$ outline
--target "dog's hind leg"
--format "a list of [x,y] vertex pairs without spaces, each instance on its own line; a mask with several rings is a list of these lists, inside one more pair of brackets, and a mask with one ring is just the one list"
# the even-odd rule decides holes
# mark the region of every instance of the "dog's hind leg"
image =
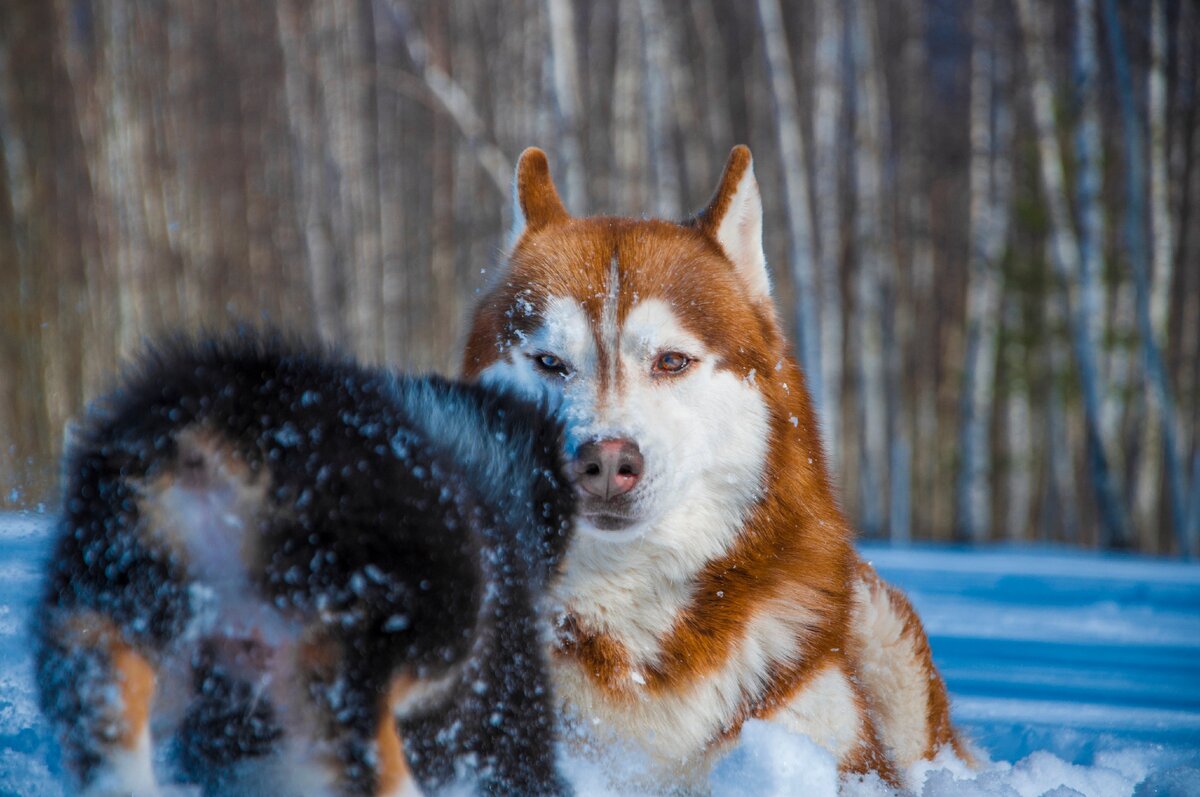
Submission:
[[43,709],[60,732],[64,755],[80,778],[81,793],[90,797],[113,795],[151,797],[160,793],[154,775],[149,720],[155,689],[156,671],[146,656],[128,643],[112,620],[99,613],[85,610],[48,612],[49,628],[45,629],[38,663]]
[[409,767],[402,738],[395,717],[395,708],[415,681],[409,677],[394,674],[386,664],[334,632],[311,629],[297,651],[297,672],[288,687],[290,694],[275,693],[281,705],[285,736],[283,747],[285,757],[297,762],[289,780],[305,779],[299,794],[329,794],[341,797],[420,797],[422,792]]

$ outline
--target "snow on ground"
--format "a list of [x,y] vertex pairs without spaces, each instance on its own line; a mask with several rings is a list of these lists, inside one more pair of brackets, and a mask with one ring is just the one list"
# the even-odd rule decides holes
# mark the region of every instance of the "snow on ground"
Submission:
[[[1060,549],[1009,549],[886,548],[871,546],[862,551],[886,577],[907,590],[925,621],[936,658],[953,694],[955,718],[991,760],[980,773],[968,773],[952,760],[935,763],[916,773],[923,797],[1135,797],[1200,795],[1200,566]],[[41,562],[46,554],[47,521],[43,515],[0,515],[0,797],[58,797],[68,792],[58,779],[58,752],[37,712],[28,641],[28,609],[39,588]],[[750,723],[739,746],[719,764],[709,780],[715,797],[831,797],[840,789],[832,758],[805,738],[782,732],[764,723]],[[612,766],[573,760],[567,765],[582,797],[618,795],[605,781]],[[889,790],[872,779],[839,785],[844,797],[883,797]]]

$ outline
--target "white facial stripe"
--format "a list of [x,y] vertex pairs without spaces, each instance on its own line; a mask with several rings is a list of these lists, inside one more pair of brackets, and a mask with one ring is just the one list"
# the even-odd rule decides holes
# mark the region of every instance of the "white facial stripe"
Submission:
[[619,364],[620,340],[620,332],[617,321],[620,285],[619,280],[618,260],[614,253],[610,262],[607,290],[602,310],[600,336],[606,354],[607,386],[610,391],[616,390]]

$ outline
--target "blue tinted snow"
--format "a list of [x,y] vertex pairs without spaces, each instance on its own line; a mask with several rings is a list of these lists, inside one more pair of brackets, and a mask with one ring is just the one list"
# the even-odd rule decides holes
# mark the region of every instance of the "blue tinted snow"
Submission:
[[[980,773],[968,773],[951,761],[938,761],[920,773],[922,797],[1043,797],[1131,797],[1200,795],[1200,566],[1144,558],[1100,555],[1069,550],[905,548],[868,547],[862,553],[887,578],[907,590],[927,625],[935,657],[951,689],[956,720],[992,760]],[[58,749],[38,712],[29,635],[30,608],[41,587],[41,569],[48,550],[50,519],[44,515],[0,515],[0,797],[58,797],[70,791],[61,783]],[[747,725],[741,741],[717,767],[708,783],[715,797],[825,796],[839,788],[831,756],[808,740],[758,722]],[[612,763],[567,759],[567,770],[581,797],[634,794],[610,783],[610,773],[634,766],[628,759]],[[871,778],[840,784],[840,794],[879,797],[889,792]],[[391,630],[401,630],[408,620],[398,616]]]

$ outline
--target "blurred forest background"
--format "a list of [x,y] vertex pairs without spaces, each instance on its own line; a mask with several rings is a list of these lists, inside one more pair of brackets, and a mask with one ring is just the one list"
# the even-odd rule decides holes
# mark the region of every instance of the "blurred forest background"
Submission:
[[207,0],[4,0],[0,9],[0,498],[10,508],[53,502],[63,429],[147,335],[179,328],[225,329],[238,320],[267,321],[337,341],[370,361],[455,372],[467,314],[495,259],[510,215],[509,180],[514,157],[531,143],[544,147],[572,212],[683,216],[703,204],[733,143],[751,145],[766,206],[766,245],[780,303],[821,412],[845,506],[866,535],[903,539],[1044,540],[1195,555],[1200,531],[1200,237],[1197,94],[1200,18],[1196,0],[812,0],[288,0],[218,3]]

